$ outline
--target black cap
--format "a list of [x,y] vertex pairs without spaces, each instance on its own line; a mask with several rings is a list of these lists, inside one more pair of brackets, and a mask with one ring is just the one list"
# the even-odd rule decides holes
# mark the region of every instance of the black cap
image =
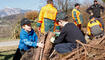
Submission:
[[78,4],[77,2],[75,5],[76,8],[76,6],[80,6],[79,2]]
[[23,18],[21,21],[21,26],[23,26],[23,25],[32,23],[33,21],[28,20],[27,18]]
[[97,2],[97,0],[94,0],[94,2]]
[[65,12],[61,12],[57,14],[56,21],[58,22],[60,20],[66,20],[68,17],[66,13]]
[[48,4],[53,3],[53,0],[47,0],[47,2]]

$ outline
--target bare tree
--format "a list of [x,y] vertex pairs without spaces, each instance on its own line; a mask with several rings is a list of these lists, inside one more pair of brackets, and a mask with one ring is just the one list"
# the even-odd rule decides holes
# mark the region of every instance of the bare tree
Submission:
[[71,8],[73,8],[73,5],[79,1],[77,0],[55,0],[54,3],[55,7],[59,10],[62,11],[66,11]]

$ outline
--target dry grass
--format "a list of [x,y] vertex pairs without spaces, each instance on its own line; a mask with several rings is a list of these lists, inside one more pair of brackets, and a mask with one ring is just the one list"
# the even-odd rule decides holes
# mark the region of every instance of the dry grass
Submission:
[[18,48],[18,46],[10,46],[6,47],[0,47],[0,52],[3,51],[5,51],[14,50]]
[[0,60],[12,60],[17,48],[17,46],[10,46],[6,47],[0,47]]

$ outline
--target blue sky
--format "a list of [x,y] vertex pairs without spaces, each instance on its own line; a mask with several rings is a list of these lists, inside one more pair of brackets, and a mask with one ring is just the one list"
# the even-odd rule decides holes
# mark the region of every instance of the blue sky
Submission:
[[[0,9],[3,9],[7,7],[12,8],[16,8],[27,9],[36,10],[40,10],[41,7],[47,4],[46,3],[45,1],[47,0],[0,0]],[[77,0],[82,3],[85,1],[85,2],[89,1],[93,1],[91,0]]]
[[38,10],[43,6],[46,4],[45,0],[0,0],[0,9],[1,9],[8,7],[13,8],[18,8],[27,9]]

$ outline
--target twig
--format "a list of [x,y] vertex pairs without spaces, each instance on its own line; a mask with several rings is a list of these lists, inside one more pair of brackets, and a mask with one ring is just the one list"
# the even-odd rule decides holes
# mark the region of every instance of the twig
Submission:
[[[41,49],[40,58],[39,60],[42,60],[44,48],[46,46],[44,45],[45,46]],[[46,41],[45,36],[44,34],[44,38],[43,36],[42,40],[45,45],[45,39]]]
[[83,50],[83,48],[81,48],[72,52],[68,55],[63,58],[62,60],[65,59],[69,58],[78,52]]
[[55,52],[55,49],[49,57],[50,59],[52,56]]
[[97,42],[97,45],[101,43],[105,38],[105,36],[103,36],[102,39]]
[[85,51],[85,60],[86,60],[86,57],[88,54],[87,50],[84,44],[78,40],[76,40],[76,42],[82,45]]

